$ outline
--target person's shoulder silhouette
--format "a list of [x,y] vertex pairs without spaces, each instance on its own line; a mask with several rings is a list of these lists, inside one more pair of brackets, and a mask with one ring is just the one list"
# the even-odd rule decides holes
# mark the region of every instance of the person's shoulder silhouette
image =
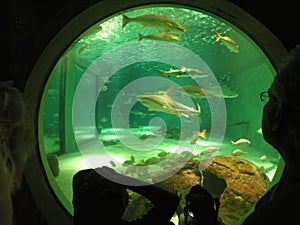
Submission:
[[242,225],[287,225],[299,223],[299,210],[297,205],[300,201],[300,178],[299,174],[300,168],[299,160],[300,156],[300,103],[299,99],[300,81],[300,45],[296,45],[289,53],[287,57],[283,59],[282,63],[267,93],[269,100],[264,106],[262,120],[262,129],[264,139],[278,151],[284,161],[285,166],[279,182],[272,187],[257,203],[254,212],[247,217]]
[[[118,173],[112,169],[107,167],[103,167],[99,168],[83,170],[76,173],[73,177],[73,195],[74,217],[73,216],[74,225],[90,225],[100,220],[106,221],[111,225],[132,225],[136,224],[143,225],[174,225],[171,219],[175,212],[179,203],[179,197],[175,194],[160,188],[154,185],[145,183],[133,178]],[[144,213],[142,217],[132,221],[123,220],[123,215],[128,205],[128,196],[127,189],[128,189],[147,198],[154,206],[148,211]],[[123,182],[118,183],[118,180]]]

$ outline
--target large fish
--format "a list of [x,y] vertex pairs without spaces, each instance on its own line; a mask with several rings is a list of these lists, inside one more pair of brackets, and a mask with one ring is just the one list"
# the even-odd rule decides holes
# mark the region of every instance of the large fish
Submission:
[[232,52],[239,53],[239,46],[236,41],[235,41],[231,38],[228,36],[222,36],[220,33],[216,32],[216,40],[217,42],[220,41]]
[[221,86],[213,86],[204,88],[199,86],[186,85],[176,89],[186,94],[193,98],[206,98],[213,97],[230,98],[234,98],[238,97],[239,94],[231,89],[227,87]]
[[122,24],[122,28],[124,28],[128,23],[132,22],[139,23],[141,24],[141,28],[148,27],[154,28],[163,31],[171,33],[180,34],[185,33],[186,29],[181,25],[175,21],[163,16],[159,16],[154,14],[148,14],[140,16],[139,16],[132,18],[127,17],[129,16],[123,15]]
[[[239,96],[239,93],[232,89],[228,87],[222,86],[209,86],[211,87],[207,87],[205,90],[212,96],[224,98],[235,98]],[[221,92],[220,90],[221,88]]]
[[176,86],[171,86],[164,94],[158,95],[152,94],[154,95],[139,95],[137,96],[137,100],[142,104],[147,107],[149,111],[158,111],[179,116],[189,117],[192,116],[199,115],[201,110],[199,105],[197,102],[197,109],[190,107],[179,102],[175,100],[172,96],[173,92],[176,90]]
[[188,95],[193,98],[204,98],[211,97],[211,94],[201,87],[199,86],[185,85],[187,86],[183,86],[176,89]]
[[192,76],[192,77],[196,77],[204,75],[208,75],[210,72],[203,71],[198,69],[190,68],[189,68],[182,66],[180,69],[181,71],[186,73]]
[[169,77],[174,76],[178,78],[183,77],[189,77],[189,75],[185,72],[184,72],[179,69],[172,69],[172,68],[168,71],[157,69],[155,70],[158,72],[163,76],[165,76]]
[[208,72],[197,69],[189,68],[183,66],[182,65],[180,69],[172,69],[172,67],[169,71],[161,70],[156,70],[163,76],[167,76],[169,77],[174,76],[178,78],[185,77],[192,77],[193,79],[200,76],[208,75],[210,73]]
[[161,41],[176,42],[180,42],[183,40],[177,36],[170,34],[167,32],[163,31],[163,32],[151,34],[145,35],[141,35],[143,34],[138,33],[138,41],[141,41],[142,39],[157,40]]

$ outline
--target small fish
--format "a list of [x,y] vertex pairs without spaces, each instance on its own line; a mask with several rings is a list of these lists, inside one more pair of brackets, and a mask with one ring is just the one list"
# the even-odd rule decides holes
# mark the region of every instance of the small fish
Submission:
[[242,126],[247,126],[251,123],[248,121],[237,121],[237,122],[230,124],[229,127]]
[[55,96],[59,96],[60,94],[60,90],[56,89],[49,89],[47,93],[48,95]]
[[216,156],[220,149],[219,147],[210,146],[205,149],[205,150],[200,153],[201,157],[201,159],[198,164],[198,168],[199,170],[203,170],[209,166],[212,162],[214,157]]
[[108,87],[109,86],[105,85],[98,91],[101,92],[101,91],[104,92],[108,90]]
[[251,144],[251,143],[248,139],[244,139],[242,138],[236,141],[231,141],[232,145],[245,146],[247,146]]
[[170,153],[168,152],[160,152],[160,154],[159,152],[157,156],[161,158],[165,157]]
[[204,129],[200,132],[198,131],[193,134],[191,139],[190,144],[195,144],[199,137],[203,137],[201,138],[206,139],[206,129]]
[[206,148],[206,149],[199,154],[202,156],[208,156],[206,155],[212,156],[216,154],[220,149],[219,147],[210,146]]
[[104,116],[100,118],[100,122],[104,123],[108,121],[108,118]]
[[132,155],[131,154],[130,160],[128,160],[124,161],[122,165],[125,166],[127,166],[134,165],[135,161],[135,157]]
[[231,155],[236,156],[240,156],[245,155],[248,153],[240,149],[236,149],[232,151]]
[[161,32],[159,33],[150,34],[146,35],[142,35],[141,33],[138,33],[138,41],[141,41],[143,39],[156,40],[160,41],[175,42],[180,42],[183,40],[177,36],[170,34],[167,32]]
[[162,159],[157,157],[152,157],[150,158],[145,161],[146,165],[151,165],[159,163]]
[[221,42],[231,51],[229,52],[239,53],[239,46],[236,41],[235,41],[231,38],[227,36],[222,36],[220,33],[216,32],[216,40],[217,42],[221,40]]
[[90,45],[86,43],[87,44],[84,44],[81,48],[80,46],[79,52],[78,50],[79,55],[83,53],[86,49],[90,48]]
[[267,160],[267,156],[266,155],[262,155],[260,158],[260,160],[265,161]]
[[115,165],[114,161],[111,160],[110,163],[112,167],[116,167],[116,163]]
[[163,31],[171,33],[180,34],[185,33],[186,29],[181,25],[175,21],[168,18],[164,16],[160,16],[153,14],[147,14],[145,15],[139,16],[132,18],[127,17],[129,16],[123,15],[122,16],[122,28],[124,28],[128,23],[132,22],[139,23],[141,24],[141,28],[148,27],[154,28]]
[[259,128],[257,131],[258,134],[263,134],[262,128]]
[[232,89],[228,87],[222,86],[210,86],[212,87],[208,87],[205,89],[207,93],[209,93],[211,96],[225,98],[235,98],[239,96],[239,93]]

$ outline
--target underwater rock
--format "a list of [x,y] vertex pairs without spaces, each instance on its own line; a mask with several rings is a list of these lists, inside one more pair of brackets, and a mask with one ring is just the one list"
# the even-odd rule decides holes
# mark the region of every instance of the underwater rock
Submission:
[[[189,168],[185,167],[177,173],[165,180],[156,184],[158,186],[162,188],[171,192],[175,190],[178,194],[183,196],[180,202],[180,206],[183,208],[185,204],[185,200],[184,196],[189,192],[190,188],[195,185],[200,183],[201,179],[201,174],[194,169]],[[129,192],[129,204],[124,214],[124,218],[129,221],[140,217],[147,211],[152,207],[152,203],[147,199],[142,196],[130,191]]]
[[[216,156],[211,164],[207,167],[205,171],[215,175],[219,178],[225,180],[226,186],[223,192],[220,196],[220,204],[221,202],[219,213],[220,217],[226,225],[232,225],[234,224],[251,209],[267,190],[267,187],[270,182],[269,178],[267,177],[261,169],[254,164],[246,160],[237,157],[231,156]],[[204,179],[204,182],[209,182],[209,179]]]
[[[197,184],[203,184],[206,189],[215,197],[219,197],[220,201],[220,206],[219,215],[220,217],[226,225],[233,225],[249,211],[263,195],[266,191],[269,183],[269,179],[260,168],[247,160],[232,156],[216,156],[207,168],[203,171],[199,171],[198,161],[193,157],[175,174],[163,181],[156,183],[155,180],[158,180],[162,176],[161,172],[157,174],[157,179],[156,176],[152,176],[152,181],[158,186],[171,192],[176,191],[179,196],[182,195],[180,203],[181,209],[183,209],[185,205],[185,195],[189,192],[191,187]],[[130,210],[126,213],[126,218],[129,219],[137,218],[142,216],[143,212],[149,208],[151,204],[148,200],[141,196],[135,196],[134,193],[130,195],[131,198],[129,206]]]
[[49,153],[51,154],[47,154],[47,160],[50,168],[54,177],[57,177],[59,174],[60,169],[59,168],[59,164],[58,159],[56,154]]
[[185,195],[189,192],[191,187],[197,184],[201,184],[201,174],[196,172],[196,170],[187,168],[183,168],[177,173],[165,180],[157,184],[160,187],[167,190],[173,192],[171,191],[175,190],[179,196],[182,195],[182,197],[180,201],[180,205],[183,209],[185,205]]

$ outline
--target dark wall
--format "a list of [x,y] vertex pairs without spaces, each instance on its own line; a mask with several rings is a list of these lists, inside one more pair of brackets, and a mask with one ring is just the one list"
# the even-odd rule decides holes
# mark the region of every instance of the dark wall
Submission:
[[[12,0],[8,3],[1,3],[0,10],[0,21],[1,69],[0,75],[2,80],[14,80],[19,88],[23,89],[28,75],[37,58],[45,45],[49,42],[54,34],[69,20],[82,10],[98,0]],[[297,1],[290,0],[280,1],[273,1],[272,4],[262,0],[254,0],[250,1],[242,0],[232,0],[230,1],[239,6],[253,16],[263,24],[278,37],[285,47],[289,50],[299,42],[298,30],[300,26],[300,16],[296,5]],[[15,196],[15,210],[16,224],[46,225],[38,210],[35,206],[29,189],[25,181],[22,188]],[[58,22],[54,27],[47,26],[55,18]],[[66,5],[68,10],[62,11]]]
[[300,43],[299,35],[297,35],[297,31],[300,26],[300,15],[299,8],[297,2],[292,0],[278,1],[254,0],[249,1],[245,0],[228,0],[243,9],[245,11],[246,11],[268,28],[273,34],[279,38],[279,39],[288,50],[291,50],[296,44]]

